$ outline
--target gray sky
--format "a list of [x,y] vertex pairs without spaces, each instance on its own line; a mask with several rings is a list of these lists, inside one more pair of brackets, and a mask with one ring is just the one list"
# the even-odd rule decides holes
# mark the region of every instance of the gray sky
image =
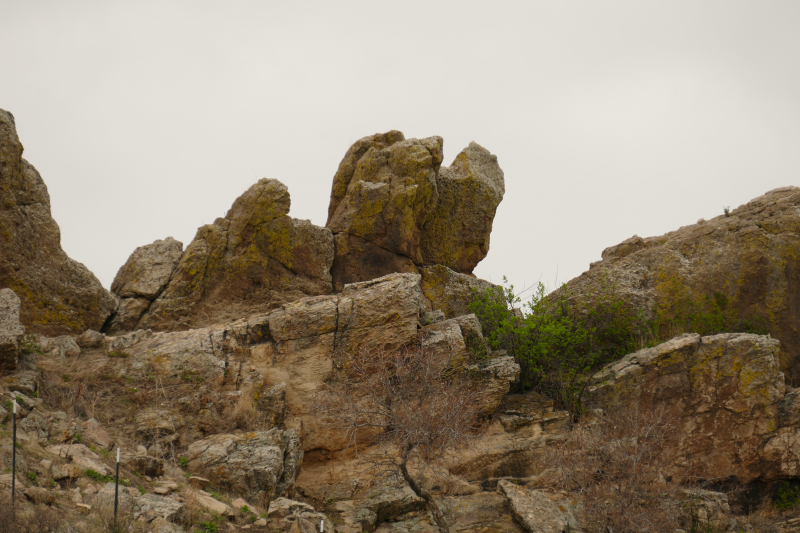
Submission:
[[332,176],[350,143],[365,135],[399,128],[408,137],[444,136],[446,165],[473,139],[497,155],[506,177],[506,196],[496,215],[490,253],[475,274],[497,282],[506,274],[517,286],[541,279],[550,286],[581,274],[603,249],[635,234],[650,237],[721,213],[725,205],[735,207],[775,187],[800,183],[800,1],[658,1],[390,2],[163,2],[3,1],[0,10],[0,107],[14,113],[27,159],[40,171],[48,186],[65,251],[91,269],[107,288],[134,248],[171,235],[188,245],[199,226],[224,215],[235,198],[260,177],[277,178],[288,185],[292,198],[291,216],[325,224]]

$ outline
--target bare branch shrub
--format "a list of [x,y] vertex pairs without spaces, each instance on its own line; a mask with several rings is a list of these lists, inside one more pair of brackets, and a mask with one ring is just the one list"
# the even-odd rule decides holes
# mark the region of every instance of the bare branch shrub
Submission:
[[676,423],[663,408],[643,413],[634,407],[627,410],[598,415],[575,427],[561,444],[550,446],[545,455],[545,461],[553,466],[555,487],[578,493],[581,504],[580,514],[587,533],[644,533],[671,533],[680,527],[681,516],[679,486],[668,476],[670,456],[675,444]]
[[452,354],[446,350],[428,350],[418,345],[397,350],[373,349],[339,356],[335,364],[334,376],[317,399],[316,408],[328,425],[346,433],[351,447],[366,444],[375,445],[362,452],[361,457],[374,475],[387,476],[401,474],[414,492],[425,500],[441,532],[449,532],[447,521],[431,493],[423,487],[421,480],[442,465],[441,461],[449,453],[467,444],[479,432],[480,395],[475,383],[465,373],[453,371]]

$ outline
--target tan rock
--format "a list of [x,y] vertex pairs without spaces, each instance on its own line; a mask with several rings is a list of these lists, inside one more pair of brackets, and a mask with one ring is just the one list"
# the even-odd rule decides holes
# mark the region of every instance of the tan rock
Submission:
[[433,309],[444,311],[446,318],[453,318],[471,313],[467,307],[473,300],[475,292],[481,292],[490,287],[494,287],[493,283],[466,274],[462,274],[440,265],[421,267],[419,272],[422,276],[421,288],[425,297],[429,300]]
[[568,502],[565,497],[551,493],[546,493],[540,490],[532,490],[512,483],[506,480],[500,480],[497,486],[499,492],[508,498],[514,519],[528,531],[535,533],[557,533],[577,529],[578,525],[572,506]]
[[261,179],[236,200],[226,216],[200,228],[195,238],[185,251],[168,285],[140,321],[137,327],[164,330],[185,329],[241,317],[310,295],[329,294],[332,290],[330,271],[334,252],[333,237],[329,230],[315,226],[309,222],[288,217],[290,202],[287,187],[276,180]]
[[[59,465],[53,467],[53,475],[54,479],[60,479],[68,477],[77,477],[84,476],[87,470],[91,469],[101,475],[108,475],[110,472],[102,462],[99,456],[83,444],[59,444],[46,447],[46,451],[55,455],[64,460],[71,461],[70,463]],[[56,469],[61,472],[57,477]],[[72,469],[73,466],[77,468]]]
[[112,293],[121,298],[143,298],[151,301],[157,298],[166,286],[180,260],[183,250],[183,244],[169,236],[166,240],[157,240],[151,244],[137,248],[118,272],[111,286]]
[[21,323],[27,327],[29,332],[51,335],[70,333],[78,334],[89,328],[98,330],[116,308],[116,300],[84,265],[69,258],[60,246],[60,229],[51,216],[49,193],[37,170],[22,158],[23,147],[18,138],[13,114],[0,109],[0,288],[11,288],[21,300]]
[[496,210],[505,195],[504,175],[497,162],[498,158],[476,143],[472,143],[455,158],[450,167],[441,167],[437,181],[438,199],[436,207],[423,226],[420,245],[424,265],[443,265],[458,272],[471,273],[475,267],[488,253],[492,225]]
[[662,407],[668,409],[678,420],[680,440],[675,455],[675,472],[707,479],[729,479],[734,477],[744,484],[756,479],[766,480],[779,478],[792,470],[789,463],[797,463],[800,456],[780,457],[773,447],[779,440],[779,409],[785,394],[784,377],[779,368],[780,342],[769,337],[746,334],[723,334],[705,337],[687,334],[652,348],[635,352],[612,364],[596,375],[596,384],[588,390],[589,405],[609,409],[618,406],[637,406],[644,411]]
[[145,298],[124,298],[119,301],[119,305],[113,317],[109,326],[105,331],[110,335],[117,335],[135,330],[138,323],[145,312],[149,309],[151,302]]
[[591,269],[566,284],[571,297],[591,301],[604,287],[612,284],[623,299],[651,316],[657,308],[668,318],[692,303],[702,302],[702,298],[727,299],[734,316],[730,328],[749,327],[751,331],[764,330],[782,342],[780,368],[786,373],[790,383],[798,383],[800,372],[796,367],[800,359],[800,331],[796,327],[796,318],[799,312],[792,296],[796,293],[794,272],[800,270],[800,188],[785,187],[771,191],[731,211],[699,224],[692,224],[660,236],[644,238],[636,236],[603,251],[603,259],[591,265]]
[[334,236],[335,256],[331,269],[335,291],[341,292],[346,284],[375,279],[390,273],[417,273],[419,269],[410,258],[385,249],[362,238],[342,231]]
[[[334,179],[327,225],[334,234],[345,233],[355,236],[373,245],[374,257],[360,255],[351,251],[352,246],[363,247],[360,242],[342,241],[337,248],[337,273],[343,276],[335,281],[338,287],[350,282],[362,281],[391,273],[400,260],[392,260],[386,252],[403,256],[418,264],[423,263],[419,248],[421,228],[438,201],[437,176],[442,159],[442,137],[406,140],[400,132],[393,131],[385,134],[378,134],[358,140],[345,156]],[[362,262],[367,264],[362,272]]]
[[20,307],[21,303],[19,297],[10,289],[2,289],[0,292],[0,374],[6,373],[16,369],[18,357],[25,332],[25,329],[19,321],[20,317]]
[[284,431],[274,429],[264,432],[252,432],[241,436],[231,435],[214,435],[191,444],[186,451],[190,471],[207,477],[215,484],[224,485],[254,501],[264,501],[266,496],[277,497],[293,492],[296,475],[298,474],[303,455],[299,441],[294,430]]

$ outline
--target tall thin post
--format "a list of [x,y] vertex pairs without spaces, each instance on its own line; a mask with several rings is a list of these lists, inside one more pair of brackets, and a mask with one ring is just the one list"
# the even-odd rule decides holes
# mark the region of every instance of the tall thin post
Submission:
[[16,474],[16,455],[17,433],[17,426],[16,422],[17,414],[17,405],[16,396],[13,399],[13,428],[12,451],[12,510],[14,507],[15,496]]
[[114,512],[114,526],[116,531],[117,526],[118,500],[119,473],[120,453],[120,449],[119,446],[117,450],[116,465],[116,478],[115,489]]

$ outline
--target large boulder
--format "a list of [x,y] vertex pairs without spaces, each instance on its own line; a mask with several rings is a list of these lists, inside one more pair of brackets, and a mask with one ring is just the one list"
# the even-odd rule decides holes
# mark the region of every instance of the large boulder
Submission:
[[496,210],[505,195],[504,175],[497,162],[497,157],[476,143],[472,141],[469,146],[457,155],[450,167],[441,167],[437,181],[439,198],[435,209],[424,225],[420,244],[424,265],[444,265],[459,272],[471,273],[477,264],[488,254],[491,230]]
[[441,137],[406,140],[401,132],[392,131],[362,138],[348,150],[334,177],[327,226],[335,235],[336,252],[332,272],[337,292],[349,283],[364,281],[395,272],[417,272],[420,266],[441,264],[460,272],[470,273],[488,251],[491,228],[496,209],[504,194],[504,179],[496,157],[475,143],[460,153],[450,168],[442,167],[443,141]]
[[187,450],[188,467],[191,472],[208,478],[216,485],[223,486],[253,502],[263,502],[279,497],[292,495],[296,478],[299,472],[303,456],[299,439],[293,430],[284,431],[273,429],[265,432],[252,432],[241,435],[214,435],[191,444]]
[[0,375],[10,371],[16,369],[17,361],[20,351],[20,346],[25,333],[25,328],[19,323],[20,313],[20,300],[14,292],[10,289],[2,289],[0,292]]
[[35,168],[22,157],[23,147],[18,138],[13,114],[0,109],[0,288],[11,288],[21,300],[21,321],[30,332],[51,335],[70,333],[78,334],[90,328],[98,331],[117,306],[116,300],[84,265],[69,258],[60,246],[60,230],[51,215],[49,194],[43,180]]
[[694,312],[694,307],[705,302],[711,310],[715,304],[725,305],[729,316],[727,327],[737,331],[768,332],[782,342],[781,369],[785,371],[790,383],[800,384],[800,330],[796,326],[800,310],[800,276],[800,187],[786,187],[770,191],[727,213],[656,237],[642,238],[637,235],[603,251],[601,261],[592,264],[590,270],[566,284],[571,297],[590,301],[611,286],[634,308],[652,317],[658,311],[668,325],[671,317]]
[[290,197],[285,185],[275,179],[261,179],[236,200],[226,216],[200,228],[195,238],[183,254],[167,286],[139,321],[138,327],[165,330],[187,329],[244,317],[257,311],[264,311],[306,296],[332,293],[330,269],[334,255],[333,236],[329,230],[315,226],[309,222],[289,217]]
[[137,248],[118,272],[111,286],[112,293],[120,299],[120,307],[108,329],[111,334],[133,330],[141,317],[149,307],[150,303],[160,295],[169,282],[183,252],[183,244],[169,236],[166,240],[157,240],[151,244]]
[[701,479],[735,479],[744,484],[754,480],[769,481],[800,474],[800,404],[794,404],[794,392],[786,387],[779,366],[781,342],[766,336],[743,334],[722,334],[704,337],[694,334],[686,334],[654,347],[638,351],[606,367],[595,376],[595,383],[587,390],[588,405],[606,410],[635,407],[645,414],[655,409],[666,409],[676,422],[678,435],[677,447],[674,451],[675,474]]
[[441,265],[434,265],[418,269],[422,277],[421,288],[425,297],[429,300],[433,309],[443,311],[447,319],[468,314],[470,312],[468,307],[477,293],[481,293],[491,287],[496,287],[492,283],[468,274],[463,274]]

